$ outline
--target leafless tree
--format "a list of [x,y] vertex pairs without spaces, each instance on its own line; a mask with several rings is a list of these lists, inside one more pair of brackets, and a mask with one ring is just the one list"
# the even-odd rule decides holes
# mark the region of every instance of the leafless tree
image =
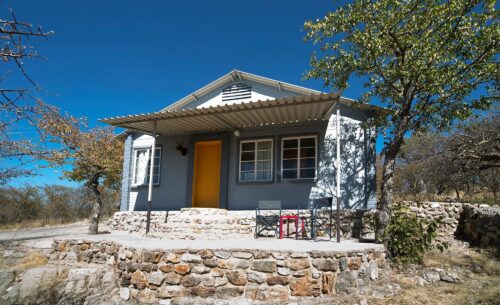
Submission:
[[30,162],[30,156],[42,153],[35,148],[35,144],[21,130],[34,126],[32,118],[35,114],[33,110],[36,94],[41,88],[29,75],[25,70],[24,61],[28,59],[41,59],[32,43],[40,39],[48,39],[54,32],[50,31],[43,31],[41,27],[36,27],[27,22],[19,21],[11,9],[8,18],[0,18],[0,56],[3,68],[0,77],[0,184],[4,184],[10,179],[20,176],[32,174],[32,171],[25,167],[26,163]]

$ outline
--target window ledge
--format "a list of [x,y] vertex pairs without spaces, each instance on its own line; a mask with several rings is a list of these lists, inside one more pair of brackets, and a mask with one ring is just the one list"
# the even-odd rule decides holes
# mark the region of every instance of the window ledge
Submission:
[[[131,185],[131,188],[140,188],[147,187],[150,185],[146,184],[142,184],[140,185]],[[160,184],[153,184],[153,187],[157,187],[161,185]]]
[[273,184],[274,182],[274,180],[270,180],[268,181],[237,181],[236,183],[240,185],[258,185],[269,184]]
[[292,183],[290,184],[297,183],[313,183],[317,182],[317,179],[315,178],[299,178],[297,179],[281,179],[280,182],[283,183]]

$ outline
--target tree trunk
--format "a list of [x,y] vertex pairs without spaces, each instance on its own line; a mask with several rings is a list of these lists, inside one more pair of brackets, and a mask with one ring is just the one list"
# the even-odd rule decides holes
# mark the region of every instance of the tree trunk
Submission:
[[381,196],[379,204],[379,212],[377,220],[377,226],[375,232],[375,238],[377,243],[383,243],[383,234],[390,221],[393,198],[393,183],[394,185],[393,177],[395,164],[396,154],[386,154],[383,165],[382,181],[381,190]]
[[98,234],[98,229],[100,214],[102,203],[101,193],[98,188],[99,186],[98,179],[95,179],[93,183],[91,184],[91,188],[96,198],[96,199],[93,204],[91,213],[90,217],[89,234]]

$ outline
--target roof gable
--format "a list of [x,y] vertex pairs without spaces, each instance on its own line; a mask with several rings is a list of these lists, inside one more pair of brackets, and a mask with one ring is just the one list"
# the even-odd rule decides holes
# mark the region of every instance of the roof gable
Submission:
[[188,109],[199,108],[254,101],[289,97],[294,96],[307,96],[322,93],[319,91],[310,89],[248,73],[236,70],[233,70],[220,78],[196,91],[165,108],[161,111],[168,111],[180,109]]

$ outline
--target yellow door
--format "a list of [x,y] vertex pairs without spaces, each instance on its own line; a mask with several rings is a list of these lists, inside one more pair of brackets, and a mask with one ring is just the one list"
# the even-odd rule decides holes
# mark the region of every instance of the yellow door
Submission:
[[193,180],[192,207],[215,208],[219,208],[220,175],[221,155],[221,141],[204,141],[195,143],[194,171]]

